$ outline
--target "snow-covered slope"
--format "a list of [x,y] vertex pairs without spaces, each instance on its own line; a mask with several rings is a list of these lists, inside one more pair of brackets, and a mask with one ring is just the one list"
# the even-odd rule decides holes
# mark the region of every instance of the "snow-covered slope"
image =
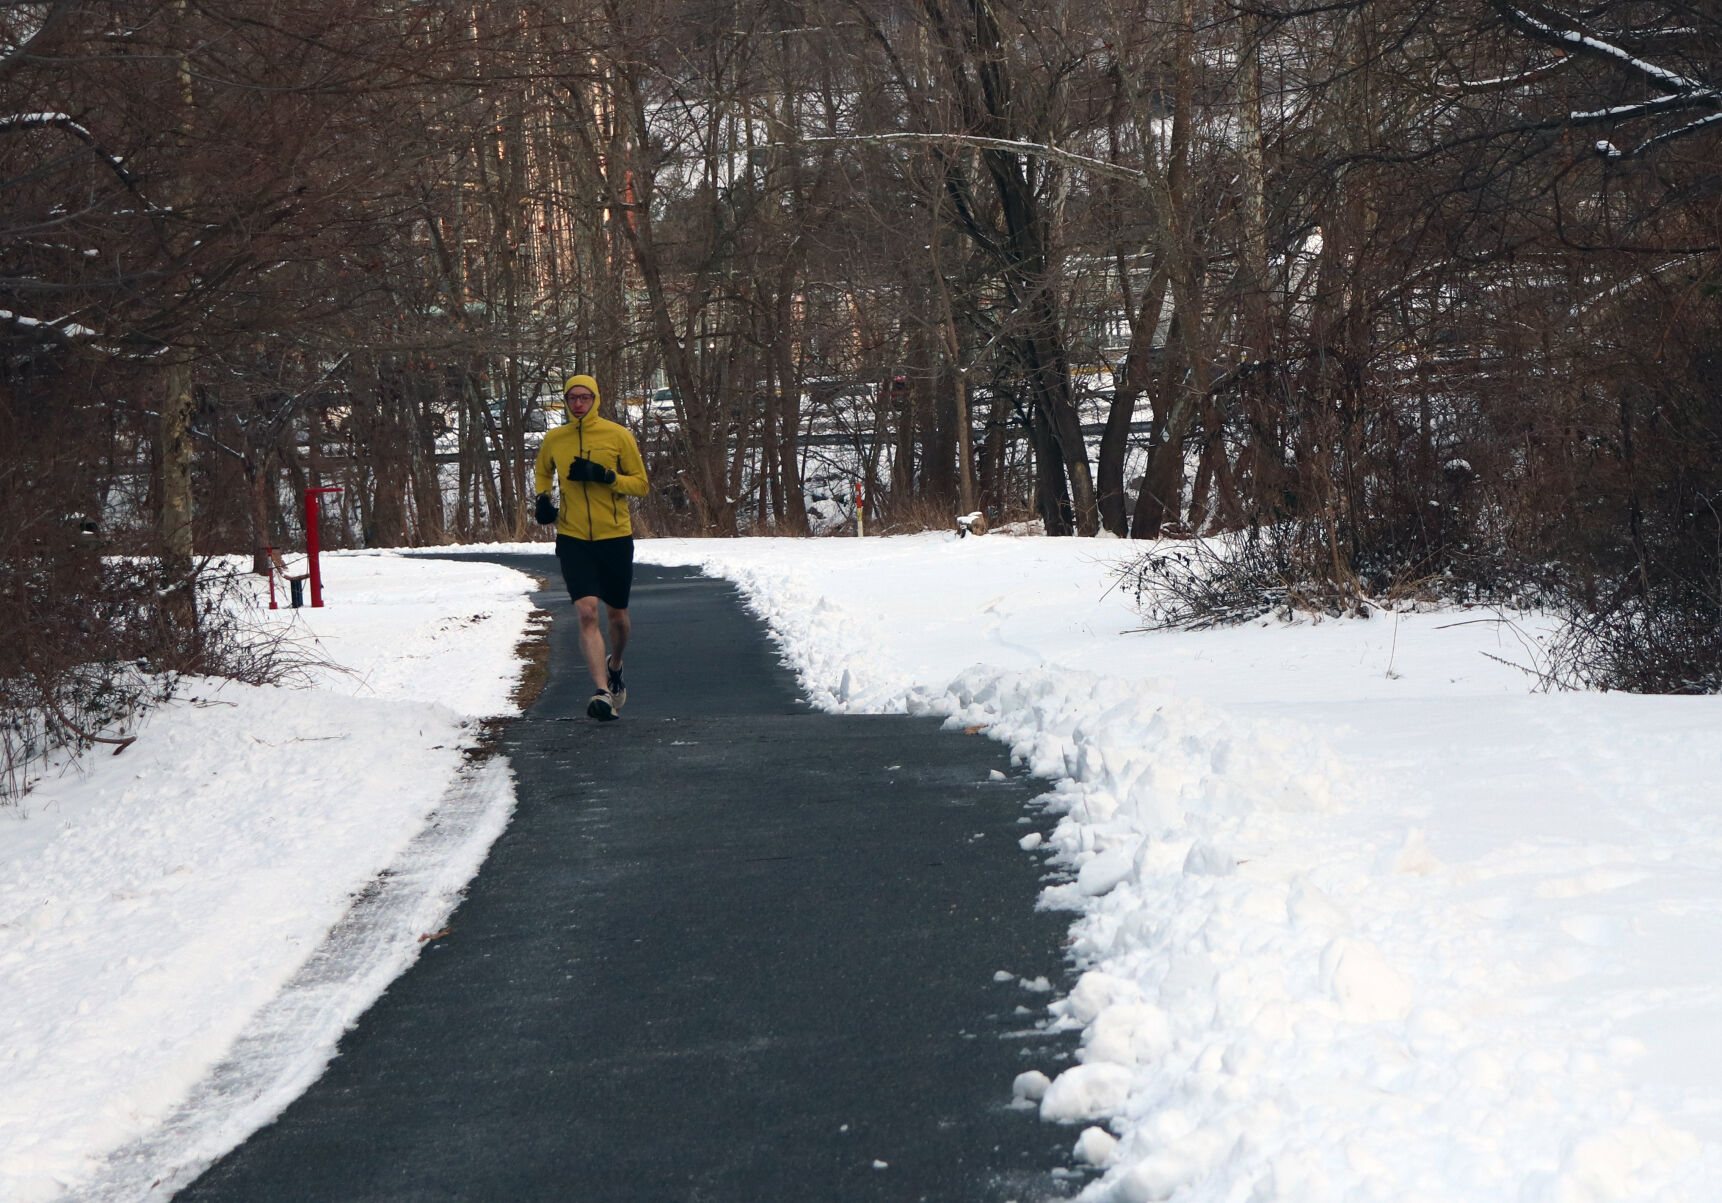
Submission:
[[[47,777],[16,807],[0,808],[0,1196],[21,1203],[93,1187],[110,1152],[144,1138],[171,1118],[179,1128],[170,1161],[208,1145],[209,1126],[219,1120],[214,1156],[284,1106],[321,1068],[341,1031],[414,955],[415,939],[378,941],[368,966],[351,966],[332,997],[271,1040],[251,1040],[242,1103],[229,1096],[197,1116],[183,1110],[190,1092],[234,1047],[383,868],[397,865],[453,788],[484,716],[509,713],[519,662],[513,657],[530,611],[527,577],[496,567],[359,555],[324,557],[326,608],[276,612],[276,618],[335,666],[304,689],[197,680],[151,716],[138,741],[116,756],[99,750],[78,769]],[[421,923],[445,912],[513,807],[507,771],[474,771],[467,788],[466,842],[439,850],[444,866],[419,881],[421,899],[401,913]],[[142,1167],[146,1186],[161,1168]]]

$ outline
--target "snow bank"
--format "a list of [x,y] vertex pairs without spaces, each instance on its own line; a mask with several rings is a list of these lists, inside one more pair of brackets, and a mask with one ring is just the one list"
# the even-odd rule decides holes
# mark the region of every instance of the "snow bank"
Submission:
[[1602,981],[1623,968],[1606,950],[1642,929],[1629,902],[1597,912],[1601,895],[1647,881],[1677,835],[1629,847],[1573,843],[1566,824],[1519,844],[1505,895],[1474,888],[1497,875],[1484,859],[1454,871],[1433,853],[1424,825],[1384,834],[1377,817],[1399,800],[1374,793],[1366,771],[1303,725],[1240,718],[1165,691],[1044,671],[1001,675],[972,669],[936,699],[910,699],[965,726],[985,725],[1057,787],[1046,801],[1060,818],[1047,843],[1075,877],[1045,890],[1043,905],[1077,911],[1072,952],[1085,971],[1068,997],[1051,1005],[1056,1024],[1083,1029],[1080,1063],[1055,1077],[1040,1106],[1043,1118],[1069,1123],[1109,1119],[1123,1139],[1101,1162],[1124,1167],[1088,1193],[1095,1200],[1406,1198],[1422,1183],[1441,1183],[1428,1199],[1666,1199],[1705,1152],[1700,1181],[1717,1182],[1715,1154],[1630,1088],[1650,983]]
[[[157,1158],[125,1158],[146,1186],[190,1155],[214,1157],[272,1116],[318,1074],[341,1031],[416,953],[418,928],[441,915],[478,864],[512,806],[512,790],[502,765],[462,774],[482,717],[510,713],[518,644],[530,610],[527,577],[498,567],[339,554],[324,558],[326,609],[278,612],[277,619],[334,662],[308,688],[254,687],[212,680],[189,682],[179,700],[154,712],[133,746],[42,782],[18,807],[0,810],[0,1163],[0,1199],[30,1201],[95,1190],[113,1150],[148,1139]],[[314,954],[329,957],[325,940],[380,872],[391,866],[415,871],[361,965],[329,977],[322,996],[291,1023],[256,1025]],[[186,1102],[224,1059],[245,1099],[213,1098],[201,1109]],[[427,859],[422,842],[430,814],[461,820],[462,838]],[[179,1136],[165,1144],[159,1134],[171,1117]]]
[[1108,560],[1129,549],[1097,541],[920,536],[904,539],[641,544],[645,558],[702,565],[736,581],[772,627],[810,696],[827,708],[945,714],[952,725],[984,728],[1055,786],[1044,799],[1050,829],[1022,843],[1062,872],[1041,903],[1071,911],[1076,980],[1046,1021],[1083,1032],[1078,1060],[999,1087],[1072,1131],[1074,1159],[1099,1173],[1083,1194],[1089,1200],[1311,1201],[1344,1199],[1501,1201],[1712,1200],[1722,1189],[1722,962],[1709,954],[1722,936],[1722,699],[1529,694],[1523,663],[1546,632],[1534,618],[1452,613],[1147,635],[1108,583]]

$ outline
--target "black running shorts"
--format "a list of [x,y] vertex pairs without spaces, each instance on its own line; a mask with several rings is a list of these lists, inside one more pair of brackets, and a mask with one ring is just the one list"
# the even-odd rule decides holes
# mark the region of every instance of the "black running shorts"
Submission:
[[556,552],[571,600],[595,596],[614,609],[626,609],[629,602],[633,572],[634,541],[632,535],[600,540],[581,540],[558,532],[556,540]]

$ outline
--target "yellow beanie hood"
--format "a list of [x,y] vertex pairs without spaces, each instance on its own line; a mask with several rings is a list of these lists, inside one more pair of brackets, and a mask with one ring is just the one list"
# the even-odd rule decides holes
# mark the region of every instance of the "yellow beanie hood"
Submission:
[[596,412],[601,403],[602,394],[595,379],[591,375],[577,374],[566,379],[562,390],[565,395],[571,389],[579,385],[590,390],[594,397],[592,412]]

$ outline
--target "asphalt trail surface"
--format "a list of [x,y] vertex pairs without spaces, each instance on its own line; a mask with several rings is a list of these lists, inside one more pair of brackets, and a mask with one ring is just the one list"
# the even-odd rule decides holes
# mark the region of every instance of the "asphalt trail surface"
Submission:
[[[911,717],[821,715],[798,699],[795,682],[729,584],[681,570],[640,567],[631,607],[636,637],[626,660],[629,699],[619,721],[598,725],[583,714],[591,688],[576,649],[573,610],[561,588],[535,596],[553,616],[548,687],[501,740],[518,776],[518,810],[449,925],[348,1034],[326,1073],[301,1099],[177,1196],[188,1203],[336,1200],[531,1200],[758,1203],[869,1200],[997,1201],[1066,1198],[1081,1183],[1064,1168],[1076,1133],[1009,1106],[1012,1078],[1027,1067],[1055,1071],[1071,1045],[1035,1029],[1046,999],[994,973],[1061,980],[1066,917],[1034,910],[1045,866],[1016,842],[1049,821],[1031,803],[1044,787],[1011,766],[1001,745]],[[552,557],[492,557],[504,562],[560,583]]]

